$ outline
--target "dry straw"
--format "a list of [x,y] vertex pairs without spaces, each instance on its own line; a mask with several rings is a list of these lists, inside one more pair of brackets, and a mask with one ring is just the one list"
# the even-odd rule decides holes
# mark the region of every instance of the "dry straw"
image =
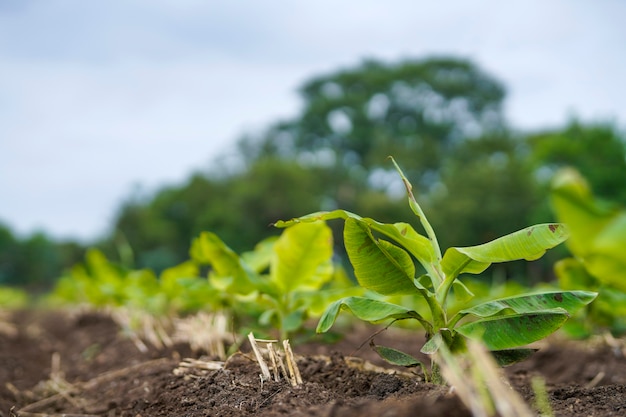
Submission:
[[437,354],[437,360],[442,374],[462,401],[471,412],[474,417],[490,417],[496,415],[503,417],[531,417],[535,415],[517,393],[511,387],[493,358],[480,343],[469,340],[468,345],[468,352],[464,355],[452,355],[445,345],[442,345]]
[[[297,386],[303,383],[296,361],[288,340],[282,342],[283,351],[275,349],[274,345],[279,340],[256,339],[252,332],[248,334],[248,338],[257,361],[261,370],[261,381],[265,381],[273,379],[277,382],[281,380],[280,375],[293,386]],[[271,364],[272,373],[270,373],[270,367],[267,363],[266,358]]]

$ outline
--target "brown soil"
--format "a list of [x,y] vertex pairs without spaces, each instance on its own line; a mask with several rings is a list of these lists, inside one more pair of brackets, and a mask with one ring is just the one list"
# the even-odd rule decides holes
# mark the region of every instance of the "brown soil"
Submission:
[[[194,356],[188,346],[182,344],[166,349],[151,348],[142,354],[105,313],[29,312],[5,313],[0,319],[0,417],[29,416],[269,416],[472,416],[449,388],[424,382],[419,374],[409,374],[402,369],[384,366],[368,347],[356,350],[376,329],[361,326],[333,346],[314,341],[294,347],[304,384],[293,388],[288,382],[261,381],[259,366],[249,355],[241,353],[231,356],[223,369],[208,371],[192,369],[182,373],[174,373],[182,357]],[[530,379],[539,375],[545,380],[554,416],[626,416],[626,361],[621,350],[609,347],[607,343],[571,342],[553,339],[530,359],[506,369],[511,384],[530,405],[534,402]],[[376,336],[376,342],[416,354],[421,342],[411,333],[399,330],[389,330]],[[51,364],[53,355],[60,360],[60,366]],[[346,359],[351,353],[361,359]]]

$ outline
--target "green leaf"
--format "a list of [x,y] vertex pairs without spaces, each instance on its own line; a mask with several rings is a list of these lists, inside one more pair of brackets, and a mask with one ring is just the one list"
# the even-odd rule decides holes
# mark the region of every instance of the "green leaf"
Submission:
[[562,308],[570,314],[573,314],[592,301],[596,298],[597,293],[585,291],[551,291],[532,294],[527,294],[499,299],[483,303],[467,309],[461,310],[459,314],[470,314],[484,318],[489,317],[508,310],[516,314],[531,314],[540,311],[544,311],[557,308]]
[[597,282],[593,276],[591,276],[580,261],[574,258],[566,258],[558,261],[553,267],[559,283],[559,287],[567,290],[577,288],[587,288],[592,289],[597,286]]
[[420,361],[414,357],[408,354],[398,350],[391,348],[383,346],[371,344],[372,349],[383,359],[389,363],[393,365],[407,367],[412,367],[419,366],[423,368],[424,364]]
[[569,317],[565,310],[558,311],[552,310],[550,311],[538,312],[531,314],[521,314],[491,317],[464,324],[454,329],[460,334],[468,338],[482,341],[489,350],[500,350],[513,348],[531,343],[546,337],[562,326]]
[[433,286],[432,280],[430,276],[426,274],[424,274],[414,279],[414,284],[418,289],[422,290],[433,293],[434,284]]
[[526,228],[481,245],[469,247],[452,247],[446,251],[441,264],[443,271],[448,279],[455,277],[462,273],[471,273],[475,274],[483,272],[491,263],[505,262],[522,259],[529,260],[535,260],[539,258],[549,249],[563,242],[569,236],[566,227],[562,224],[540,224]]
[[295,290],[302,291],[318,289],[332,277],[332,266],[331,259],[333,254],[331,229],[323,222],[306,224],[299,224],[284,231],[274,245],[274,255],[271,259],[270,270],[270,278],[280,290],[281,294],[288,294]]
[[370,223],[371,218],[362,220],[369,224],[372,229],[392,239],[403,247],[413,255],[424,268],[436,279],[441,280],[441,273],[437,270],[439,261],[435,252],[434,247],[428,239],[415,231],[413,227],[407,223],[399,222],[392,224]]
[[609,226],[619,212],[613,208],[596,201],[588,184],[582,176],[574,169],[563,169],[556,174],[552,183],[552,206],[559,220],[567,224],[572,236],[567,243],[568,248],[579,257],[584,257],[592,250],[594,241],[599,234]]
[[412,191],[412,185],[406,177],[394,158],[390,156],[390,158],[395,168],[399,174],[405,186],[410,207],[413,212],[419,219],[430,240],[431,245],[435,254],[437,260],[441,259],[441,252],[436,235],[425,215],[421,207],[417,202]]
[[344,234],[344,240],[347,253],[352,264],[359,284],[365,288],[372,290],[384,295],[407,294],[415,293],[417,289],[413,283],[415,272],[415,266],[409,254],[402,249],[386,241],[377,239],[373,236],[369,227],[364,221],[348,218],[345,223]]
[[523,361],[531,356],[536,353],[538,349],[533,349],[523,348],[521,349],[514,349],[496,350],[490,352],[499,366],[504,367]]
[[433,246],[428,238],[416,232],[412,226],[406,223],[400,222],[392,224],[381,223],[370,218],[363,218],[353,213],[343,210],[335,210],[330,212],[326,211],[318,212],[286,221],[279,220],[273,225],[280,228],[289,227],[299,223],[338,219],[352,219],[361,221],[368,225],[371,230],[382,234],[393,240],[411,253],[434,278],[441,280],[440,275],[435,269],[438,259]]
[[383,301],[362,297],[353,296],[344,298],[336,301],[328,306],[328,307],[321,317],[316,330],[320,334],[330,329],[335,321],[341,309],[348,309],[358,318],[364,321],[375,323],[388,319],[406,319],[413,318],[421,321],[423,320],[418,313],[405,307]]
[[445,345],[444,339],[441,333],[442,331],[446,331],[448,334],[448,339],[450,331],[447,329],[442,329],[431,337],[427,341],[421,348],[421,352],[425,354],[433,354],[437,352],[444,343]]
[[301,223],[307,223],[337,219],[344,219],[351,218],[360,220],[364,218],[360,216],[345,210],[338,209],[333,211],[322,211],[316,212],[296,218],[291,219],[286,221],[282,220],[279,220],[272,225],[278,228],[283,228],[290,227],[296,224]]
[[172,267],[166,269],[162,271],[159,277],[160,280],[164,280],[173,279],[179,277],[198,277],[198,268],[197,264],[190,260],[188,260]]
[[337,300],[351,296],[362,296],[366,291],[363,287],[356,285],[352,279],[348,277],[344,269],[339,266],[335,265],[333,269],[333,273],[330,281],[321,290],[305,291],[294,293],[292,299],[294,305],[306,305],[308,314],[312,317],[319,318],[330,304]]
[[455,331],[447,328],[441,328],[438,332],[431,336],[423,346],[420,351],[425,354],[431,355],[437,352],[444,345],[452,353],[460,352],[466,350],[465,339],[457,335]]
[[237,254],[231,249],[216,235],[210,232],[202,232],[198,238],[194,239],[190,251],[191,258],[199,264],[204,265],[209,264],[212,268],[210,275],[210,280],[216,287],[228,292],[246,294],[250,293],[255,289],[251,281],[251,276],[246,269]]
[[307,316],[306,310],[302,309],[298,309],[285,316],[283,319],[282,326],[283,331],[288,332],[295,331],[302,328],[304,322]]
[[584,260],[584,264],[589,273],[595,277],[601,283],[618,289],[622,291],[626,292],[626,259],[621,259],[611,256],[603,254],[595,254],[586,257]]
[[580,259],[588,272],[601,283],[626,291],[626,258],[623,251],[626,246],[626,210],[611,206],[594,198],[588,185],[577,171],[570,169],[564,169],[557,174],[553,183],[552,202],[555,213],[560,220],[566,222],[571,231],[572,236],[567,245],[576,258]]
[[466,304],[475,296],[473,292],[464,284],[459,280],[455,280],[453,283],[453,288],[455,297],[457,301],[461,303]]
[[242,253],[241,258],[245,264],[249,266],[254,271],[259,274],[262,273],[268,269],[270,265],[271,259],[274,253],[274,245],[278,237],[276,236],[271,236],[256,244],[253,251]]

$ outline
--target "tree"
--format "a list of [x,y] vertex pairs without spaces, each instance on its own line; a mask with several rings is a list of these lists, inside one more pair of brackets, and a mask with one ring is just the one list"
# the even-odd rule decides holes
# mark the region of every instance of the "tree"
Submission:
[[0,285],[5,285],[15,283],[15,262],[14,262],[18,249],[19,244],[12,232],[7,226],[0,224]]
[[583,124],[579,121],[573,119],[565,128],[540,132],[529,136],[527,140],[532,150],[532,158],[538,177],[543,183],[547,184],[558,169],[568,165],[577,168],[588,181],[597,196],[626,205],[626,137],[616,129],[613,125],[606,123]]
[[[260,135],[242,138],[238,143],[241,162],[239,170],[209,173],[195,176],[182,186],[160,190],[151,201],[127,203],[120,214],[115,228],[137,253],[137,266],[152,266],[158,270],[186,257],[190,239],[203,230],[212,230],[237,251],[247,250],[264,237],[277,232],[266,226],[270,223],[316,210],[341,208],[389,222],[410,218],[402,198],[402,186],[386,156],[393,154],[415,187],[415,191],[447,245],[476,245],[530,224],[550,221],[552,216],[547,208],[547,192],[535,179],[563,164],[576,164],[600,192],[613,193],[618,189],[626,195],[626,170],[623,139],[610,127],[573,123],[564,129],[522,136],[512,134],[501,111],[505,91],[500,83],[469,61],[451,58],[431,58],[387,64],[370,59],[355,67],[312,78],[300,90],[303,101],[302,111],[292,119],[275,123]],[[546,263],[536,275],[541,276],[549,269]],[[506,271],[509,276],[523,273],[514,269]],[[341,234],[336,234],[337,245],[342,246]]]
[[[443,231],[440,235],[443,246],[470,246],[485,243],[498,237],[521,229],[532,223],[546,223],[551,216],[536,219],[534,215],[536,208],[546,197],[537,186],[533,176],[532,168],[521,149],[521,140],[508,134],[469,139],[458,146],[446,161],[442,169],[441,181],[430,194],[425,206],[434,228]],[[551,264],[555,256],[548,254],[545,259],[532,263],[518,261],[495,265],[489,273],[495,273],[504,278],[516,278],[526,284],[532,284],[551,277]]]
[[40,231],[22,239],[14,235],[8,227],[0,224],[0,285],[6,285],[24,287],[34,292],[44,291],[51,288],[57,278],[61,276],[63,270],[78,262],[82,257],[84,250],[77,242],[56,242]]
[[375,169],[392,172],[385,157],[392,154],[406,170],[408,176],[418,188],[427,188],[435,182],[447,153],[468,137],[475,137],[502,131],[506,127],[500,110],[505,88],[469,61],[450,58],[432,58],[423,60],[408,60],[392,65],[373,60],[366,61],[358,67],[315,78],[305,84],[300,90],[304,103],[302,113],[294,120],[274,124],[257,144],[257,153],[250,152],[251,145],[247,143],[248,155],[275,154],[290,158],[310,159],[332,170],[337,183],[331,195],[339,205],[346,205],[347,201],[342,201],[340,191],[343,180],[366,185]]
[[[115,227],[128,241],[134,250],[143,254],[137,258],[139,266],[157,266],[157,260],[182,259],[188,240],[202,230],[212,230],[236,250],[248,250],[257,241],[275,231],[267,228],[268,223],[316,210],[340,208],[378,218],[382,221],[396,221],[404,217],[405,203],[391,190],[401,185],[386,156],[393,155],[404,168],[409,178],[427,199],[447,174],[444,167],[454,164],[448,161],[463,154],[467,138],[498,137],[507,129],[500,109],[505,89],[495,80],[469,61],[449,58],[432,58],[421,60],[410,60],[389,64],[369,59],[357,67],[310,79],[300,90],[304,103],[302,112],[291,120],[274,123],[260,137],[244,137],[238,142],[243,169],[235,173],[198,177],[182,187],[160,191],[149,204],[126,204]],[[491,171],[476,171],[475,183],[480,183],[480,176],[491,175]],[[480,210],[466,215],[480,217]],[[500,228],[493,233],[503,234]],[[336,242],[341,245],[340,233]]]
[[[523,226],[525,218],[518,215],[534,201],[528,197],[531,186],[518,159],[517,150],[518,140],[509,135],[501,107],[505,92],[501,84],[469,61],[452,58],[431,58],[387,64],[370,59],[357,67],[314,78],[300,89],[304,103],[302,112],[295,119],[274,124],[261,138],[243,140],[240,148],[249,160],[268,154],[310,162],[326,171],[325,201],[333,208],[340,208],[389,221],[401,219],[407,215],[398,199],[402,194],[402,185],[387,158],[391,154],[403,168],[426,207],[433,206],[433,217],[452,244],[477,244],[483,239],[504,234]],[[449,219],[454,219],[467,227],[456,227],[449,224]],[[490,201],[487,211],[478,201]],[[507,212],[497,211],[505,206],[514,209]],[[508,198],[509,205],[498,202]]]
[[217,181],[213,181],[199,174],[194,174],[184,185],[162,188],[152,197],[143,199],[136,196],[131,197],[120,209],[114,224],[112,235],[100,245],[111,259],[118,259],[128,267],[151,267],[159,271],[175,264],[187,258],[190,242],[207,216],[212,201],[220,201],[224,194],[222,185]]
[[233,249],[238,252],[249,250],[262,239],[278,232],[269,225],[280,218],[294,217],[305,211],[318,210],[323,204],[321,187],[326,183],[319,178],[319,170],[301,165],[296,162],[267,157],[257,160],[243,171],[225,176],[196,174],[182,186],[163,189],[148,201],[131,200],[123,206],[116,220],[114,236],[102,245],[110,256],[119,255],[117,248],[130,247],[135,259],[128,260],[138,267],[151,267],[158,271],[187,259],[191,240],[202,231],[214,232]]
[[[451,153],[442,168],[441,182],[431,194],[427,204],[434,227],[447,230],[442,237],[445,246],[467,246],[483,243],[524,227],[529,223],[529,218],[540,197],[529,166],[519,152],[519,140],[509,135],[483,137],[466,141]],[[459,219],[453,227],[445,227],[451,219]]]

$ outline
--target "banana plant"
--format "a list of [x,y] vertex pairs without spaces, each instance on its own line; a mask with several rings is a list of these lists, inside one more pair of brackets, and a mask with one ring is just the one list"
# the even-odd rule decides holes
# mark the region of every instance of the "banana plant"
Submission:
[[585,337],[599,328],[607,328],[617,334],[626,333],[626,258],[625,254],[626,242],[626,208],[601,200],[594,196],[589,185],[579,172],[571,168],[565,168],[558,172],[552,183],[552,207],[558,219],[567,223],[572,235],[566,245],[573,256],[561,260],[554,265],[556,274],[562,288],[573,288],[583,286],[587,288],[597,290],[600,294],[595,302],[587,308],[585,321],[569,324],[569,330]]
[[[247,310],[254,309],[251,315],[258,316],[258,323],[270,326],[279,331],[281,339],[287,339],[290,333],[301,330],[307,317],[314,313],[315,307],[321,300],[335,300],[339,297],[331,284],[336,276],[332,262],[332,233],[329,227],[323,223],[299,225],[284,231],[279,238],[272,237],[260,242],[253,251],[238,255],[214,234],[209,232],[203,232],[192,244],[191,253],[192,259],[200,265],[211,265],[208,280],[230,300],[231,307],[247,306]],[[356,292],[351,289],[340,289],[344,294]]]
[[[343,210],[317,212],[287,221],[276,221],[275,227],[290,227],[303,223],[341,219],[345,222],[343,231],[345,247],[359,285],[382,296],[415,294],[427,304],[430,315],[420,314],[418,308],[391,303],[379,297],[350,296],[338,300],[327,307],[317,326],[318,333],[329,331],[342,309],[348,310],[361,320],[374,323],[389,320],[416,320],[426,329],[426,341],[421,350],[425,354],[435,354],[443,344],[453,353],[464,351],[467,339],[480,340],[503,365],[522,360],[534,351],[522,347],[545,337],[560,328],[571,314],[592,301],[598,294],[585,291],[555,291],[526,294],[492,300],[471,307],[472,292],[458,279],[463,274],[480,274],[493,263],[517,260],[537,260],[549,249],[563,242],[569,236],[565,225],[556,223],[535,225],[478,246],[448,248],[443,255],[434,231],[413,194],[412,186],[392,157],[391,159],[405,186],[411,210],[418,218],[426,235],[418,233],[410,224],[402,222],[387,224]],[[376,351],[390,363],[407,366],[425,366],[416,359],[392,348],[374,345]],[[453,315],[447,309],[448,297],[453,288],[459,299],[465,300],[465,307]],[[432,362],[433,378],[437,381],[436,364]]]

